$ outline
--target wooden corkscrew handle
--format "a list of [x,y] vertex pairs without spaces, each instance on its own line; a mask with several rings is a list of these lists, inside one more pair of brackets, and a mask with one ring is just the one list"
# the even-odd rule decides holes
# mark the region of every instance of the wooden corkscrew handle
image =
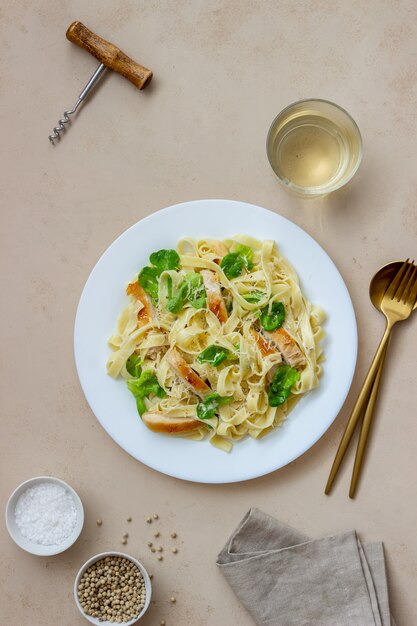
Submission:
[[140,89],[144,89],[150,82],[153,75],[152,71],[144,67],[133,60],[125,54],[116,46],[100,37],[90,30],[79,21],[75,21],[69,27],[66,33],[67,39],[83,48],[93,55],[103,64],[122,75]]

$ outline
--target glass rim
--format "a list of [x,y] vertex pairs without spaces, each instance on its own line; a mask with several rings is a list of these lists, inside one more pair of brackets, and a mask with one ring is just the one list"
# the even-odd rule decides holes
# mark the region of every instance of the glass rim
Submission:
[[[324,196],[346,185],[353,177],[359,168],[362,161],[363,151],[363,142],[361,133],[358,125],[353,117],[346,109],[330,100],[319,98],[305,98],[293,102],[289,104],[278,113],[274,118],[268,130],[266,141],[266,151],[268,160],[272,170],[282,185],[295,193],[306,196]],[[290,109],[297,105],[311,102],[312,103],[324,103],[339,110],[351,121],[359,139],[359,153],[354,166],[347,179],[342,182],[335,183],[324,192],[315,187],[304,187],[291,183],[291,185],[287,184],[283,179],[276,171],[271,160],[269,147],[272,131],[275,126],[278,119]]]

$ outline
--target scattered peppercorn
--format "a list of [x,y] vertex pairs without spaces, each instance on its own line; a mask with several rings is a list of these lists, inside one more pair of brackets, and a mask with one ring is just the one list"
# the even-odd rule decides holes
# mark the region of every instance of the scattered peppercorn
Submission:
[[127,522],[131,522],[132,521],[132,517],[130,516],[128,517],[127,518]]
[[102,525],[102,521],[99,517],[96,521],[96,523],[99,527],[100,526]]
[[127,538],[124,537],[121,542],[124,546],[125,545],[127,544]]
[[146,519],[146,521],[148,524],[152,523],[152,519],[149,515]]
[[178,553],[178,549],[175,547],[173,547],[172,550],[173,553],[176,554]]
[[129,536],[128,532],[127,534],[126,532],[123,536],[123,538],[127,539]]
[[171,534],[171,538],[175,539],[176,537],[177,539],[177,534],[176,532],[172,532]]
[[165,620],[161,620],[160,622],[160,626],[165,626],[166,624]]
[[159,556],[157,557],[159,561],[162,561],[163,560],[163,556],[160,554],[161,555],[157,555]]
[[150,541],[147,542],[148,547],[152,547],[153,545],[154,544]]
[[176,601],[176,599],[173,595],[170,599],[171,603],[175,603]]
[[154,534],[154,537],[157,538],[160,536],[159,530],[158,532],[157,530]]
[[153,516],[154,519],[157,520],[159,519],[159,515],[156,513],[154,513]]
[[162,546],[158,546],[157,549],[158,552],[162,552],[163,551],[163,547]]

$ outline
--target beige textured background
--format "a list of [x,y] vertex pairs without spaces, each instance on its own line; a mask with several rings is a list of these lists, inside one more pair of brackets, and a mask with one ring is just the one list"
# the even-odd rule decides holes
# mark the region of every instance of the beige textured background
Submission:
[[[13,544],[1,524],[0,623],[37,626],[85,624],[72,601],[73,575],[86,558],[101,550],[119,547],[127,515],[133,515],[128,550],[142,560],[154,574],[155,603],[142,623],[155,626],[163,617],[168,625],[226,626],[252,623],[214,567],[215,556],[229,533],[250,505],[256,505],[315,537],[356,527],[364,539],[385,540],[394,612],[399,626],[417,625],[416,492],[416,319],[399,328],[392,342],[366,474],[356,501],[347,499],[352,455],[330,499],[322,494],[328,470],[348,414],[383,329],[383,318],[372,308],[367,295],[369,278],[382,263],[416,253],[417,164],[417,8],[414,1],[214,1],[198,0],[156,1],[8,0],[1,8],[1,169],[2,175],[1,318],[1,507],[16,484],[34,475],[51,474],[69,481],[81,494],[86,510],[86,525],[77,545],[59,557],[43,559],[26,554]],[[83,398],[74,367],[72,345],[74,315],[82,287],[97,258],[119,233],[147,214],[178,201],[207,197],[240,199],[265,206],[293,220],[318,240],[336,262],[350,289],[357,314],[360,339],[359,360],[353,388],[344,409],[325,437],[300,459],[273,475],[240,485],[210,486],[181,482],[153,472],[125,454],[101,428]],[[271,119],[290,101],[313,96],[335,100],[351,112],[362,130],[365,149],[363,166],[348,188],[322,201],[304,202],[288,196],[278,184],[266,160],[264,142]],[[77,18],[155,71],[153,85],[141,94],[117,74],[109,74],[56,149],[46,138],[65,108],[69,108],[94,69],[97,61],[65,40],[66,27]],[[169,546],[168,533],[178,531],[181,551],[158,564],[144,544],[151,534],[143,516],[159,512],[162,545]],[[175,590],[178,604],[170,607],[169,596]],[[94,522],[98,515],[105,521],[100,529]]]

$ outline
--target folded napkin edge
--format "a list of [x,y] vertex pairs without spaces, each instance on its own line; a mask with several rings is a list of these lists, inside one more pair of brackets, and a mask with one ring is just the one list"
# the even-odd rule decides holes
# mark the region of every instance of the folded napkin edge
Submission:
[[234,538],[239,531],[243,528],[250,516],[252,512],[261,511],[255,507],[251,507],[244,516],[237,527],[233,530],[223,547],[218,554],[216,564],[219,566],[225,564],[220,561],[223,555],[225,556],[230,555],[229,549]]
[[236,567],[238,565],[244,562],[244,563],[253,562],[254,560],[263,558],[267,555],[282,553],[305,546],[311,543],[326,542],[333,540],[339,540],[351,537],[360,545],[360,541],[357,534],[356,530],[347,531],[326,536],[319,539],[312,539],[281,548],[273,549],[268,549],[254,553],[248,552],[226,552],[227,555],[231,557],[248,557],[243,559],[222,561],[219,560],[224,551],[219,554],[216,563],[217,566],[223,569],[232,566]]

